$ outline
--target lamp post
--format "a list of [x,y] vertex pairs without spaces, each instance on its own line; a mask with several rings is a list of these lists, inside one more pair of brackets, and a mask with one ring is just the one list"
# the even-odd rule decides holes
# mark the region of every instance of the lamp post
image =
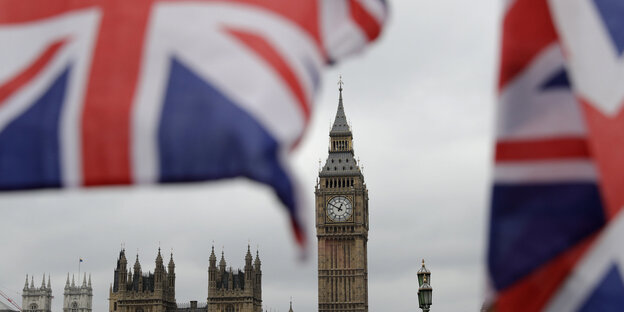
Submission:
[[432,288],[430,285],[430,278],[431,274],[429,270],[425,267],[424,258],[422,261],[422,265],[420,269],[417,274],[418,276],[419,287],[418,294],[419,307],[424,312],[429,312],[432,304]]

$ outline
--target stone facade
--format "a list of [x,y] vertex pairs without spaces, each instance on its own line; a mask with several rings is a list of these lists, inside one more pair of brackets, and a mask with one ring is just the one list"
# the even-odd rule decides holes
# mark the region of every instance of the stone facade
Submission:
[[316,225],[318,244],[318,312],[340,311],[345,312],[361,312],[368,311],[368,291],[367,246],[369,226],[368,191],[359,164],[355,159],[352,134],[345,115],[342,96],[342,84],[340,81],[338,110],[330,134],[329,156],[319,174],[315,189]]
[[176,311],[175,290],[175,267],[172,254],[168,265],[168,270],[165,269],[159,247],[155,263],[156,265],[154,273],[143,274],[141,268],[138,257],[138,254],[134,266],[134,273],[127,266],[127,260],[125,256],[125,250],[121,249],[115,271],[114,282],[109,291],[109,312],[172,312]]
[[22,310],[25,312],[50,312],[51,310],[52,292],[50,280],[50,276],[48,276],[48,281],[46,286],[45,279],[45,273],[42,279],[41,287],[35,287],[34,283],[34,279],[31,275],[31,282],[29,287],[28,282],[28,276],[26,276],[26,281],[23,289],[22,298]]
[[262,312],[262,296],[261,283],[262,275],[260,258],[257,251],[255,259],[253,261],[249,245],[245,259],[245,264],[244,271],[238,270],[234,272],[231,267],[227,270],[223,252],[218,268],[216,264],[216,258],[213,246],[209,261],[209,278],[208,297],[207,301],[208,305],[208,312]]
[[87,282],[86,272],[81,286],[77,286],[73,276],[70,285],[69,275],[68,273],[64,291],[63,312],[92,312],[92,304],[93,292],[91,282],[91,276],[90,274]]

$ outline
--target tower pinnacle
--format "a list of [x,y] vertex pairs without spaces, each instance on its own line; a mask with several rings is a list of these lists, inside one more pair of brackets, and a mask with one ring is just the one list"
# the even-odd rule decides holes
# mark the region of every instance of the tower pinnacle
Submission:
[[339,87],[339,101],[335,119],[330,132],[330,136],[351,135],[351,133],[346,117],[344,110],[342,92],[344,83],[342,81],[341,76],[338,83]]

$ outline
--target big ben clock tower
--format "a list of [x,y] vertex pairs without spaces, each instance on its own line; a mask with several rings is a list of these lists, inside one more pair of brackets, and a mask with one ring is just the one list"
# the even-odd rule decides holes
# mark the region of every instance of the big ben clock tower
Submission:
[[318,296],[319,312],[347,311],[352,312],[368,311],[368,291],[367,246],[369,224],[368,201],[368,193],[362,173],[355,159],[351,131],[345,115],[342,96],[342,81],[339,80],[339,101],[334,123],[330,132],[329,155],[319,174],[319,178],[315,189],[316,201],[316,227],[318,242]]

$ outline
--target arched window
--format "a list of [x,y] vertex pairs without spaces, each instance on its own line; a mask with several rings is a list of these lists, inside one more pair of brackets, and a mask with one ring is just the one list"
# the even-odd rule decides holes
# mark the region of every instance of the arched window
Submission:
[[71,308],[71,312],[78,312],[78,303],[74,301],[73,303],[72,301]]
[[230,305],[227,306],[225,311],[228,312],[235,312],[234,306],[230,304]]
[[30,306],[30,310],[34,312],[37,311],[38,307],[39,306],[35,303],[32,303]]

